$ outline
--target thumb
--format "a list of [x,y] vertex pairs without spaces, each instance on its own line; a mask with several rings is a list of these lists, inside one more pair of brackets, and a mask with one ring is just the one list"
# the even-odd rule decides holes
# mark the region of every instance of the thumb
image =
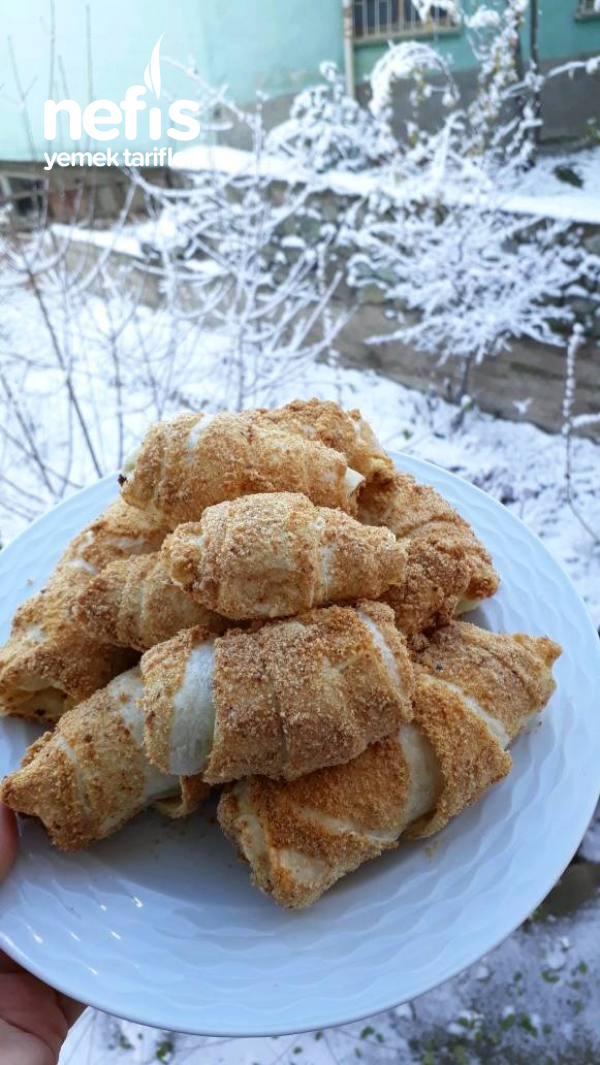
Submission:
[[14,814],[5,806],[0,803],[0,882],[5,878],[14,860],[16,854],[18,837],[16,820]]

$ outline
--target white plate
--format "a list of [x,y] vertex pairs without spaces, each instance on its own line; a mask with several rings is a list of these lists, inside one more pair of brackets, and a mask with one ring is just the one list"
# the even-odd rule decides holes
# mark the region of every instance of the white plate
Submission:
[[[19,861],[0,891],[0,945],[27,968],[57,988],[110,1013],[167,1030],[233,1036],[288,1033],[346,1023],[418,996],[476,961],[521,923],[549,891],[574,853],[597,804],[600,721],[594,687],[600,675],[599,638],[570,582],[534,535],[500,505],[465,482],[426,463],[396,455],[398,465],[435,486],[469,519],[492,553],[504,581],[498,595],[477,612],[477,622],[494,630],[545,633],[560,642],[565,650],[555,669],[559,687],[538,726],[515,743],[513,773],[438,835],[435,847],[409,843],[346,878],[308,912],[285,913],[251,887],[248,874],[205,811],[185,823],[166,824],[156,813],[143,814],[118,835],[79,855],[62,855],[50,847],[39,825],[23,821]],[[0,642],[6,638],[14,608],[44,582],[67,542],[116,495],[114,479],[106,479],[47,513],[0,554]],[[37,729],[12,719],[0,726],[0,774],[14,769]]]

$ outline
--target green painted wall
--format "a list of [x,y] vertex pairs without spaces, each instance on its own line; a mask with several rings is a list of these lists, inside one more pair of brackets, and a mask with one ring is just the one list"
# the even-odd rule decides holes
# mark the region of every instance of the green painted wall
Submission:
[[[74,98],[83,108],[92,99],[108,98],[118,104],[129,84],[143,84],[143,75],[156,41],[165,32],[161,48],[162,57],[172,56],[184,60],[191,54],[201,67],[206,51],[203,33],[202,0],[90,0],[91,30],[91,93],[85,3],[81,0],[56,0],[55,45],[52,61],[50,6],[49,0],[0,0],[2,7],[0,45],[0,158],[11,160],[41,159],[44,151],[86,150],[85,135],[76,144],[69,139],[66,118],[59,118],[56,139],[50,144],[43,137],[43,107],[46,99]],[[190,98],[189,80],[168,66],[163,57],[162,68],[163,90],[177,98]],[[143,151],[152,148],[153,143],[147,134],[134,144],[121,138],[88,146],[105,152],[109,146],[116,151],[128,147]],[[26,116],[19,112],[17,76],[27,92]],[[14,66],[10,53],[8,38],[13,42]],[[140,117],[140,131],[145,128]]]
[[258,90],[276,95],[296,92],[319,79],[319,64],[325,60],[333,60],[342,66],[343,55],[341,0],[236,0],[204,0],[202,11],[203,34],[206,42],[212,83],[227,82],[237,101],[251,101]]
[[600,17],[579,19],[573,16],[577,6],[576,0],[540,0],[540,54],[543,59],[554,59],[569,55],[600,51]]
[[[193,97],[188,78],[166,63],[168,57],[185,62],[190,56],[206,81],[214,85],[226,82],[235,100],[249,103],[259,90],[273,96],[293,94],[317,79],[319,64],[329,58],[343,66],[341,0],[195,0],[90,0],[91,25],[92,93],[89,88],[90,67],[87,51],[86,4],[81,0],[56,0],[55,49],[52,63],[50,0],[0,0],[0,160],[40,160],[45,150],[86,150],[87,144],[70,142],[66,125],[51,147],[43,138],[43,104],[48,95],[57,100],[69,95],[84,107],[89,100],[105,97],[119,103],[128,85],[141,82],[155,42],[164,33],[161,49],[164,96],[160,99]],[[600,51],[600,20],[575,20],[576,0],[541,0],[540,25],[540,49],[542,60]],[[461,70],[473,65],[464,31],[432,42],[453,60],[454,69]],[[141,115],[139,140],[133,145],[122,138],[89,146],[93,149],[122,151],[125,146],[144,151],[153,146]],[[385,46],[356,46],[357,81],[366,78]],[[27,93],[27,121],[19,110],[17,76]],[[163,138],[161,144],[186,147]],[[13,56],[7,42],[12,39]]]
[[[146,152],[155,143],[187,147],[164,138],[156,143],[145,134],[145,115],[138,117],[140,133],[135,145],[121,137],[91,145],[69,141],[67,118],[59,119],[58,130],[64,132],[50,144],[43,137],[43,107],[46,99],[73,98],[83,107],[92,99],[108,98],[118,104],[129,84],[143,84],[143,74],[157,39],[165,32],[161,47],[164,98],[188,98],[193,95],[188,78],[168,65],[167,57],[184,62],[190,57],[205,80],[212,85],[227,83],[234,98],[240,102],[252,101],[259,90],[274,95],[294,93],[318,79],[319,63],[331,58],[342,64],[341,0],[237,0],[90,0],[92,72],[93,91],[90,95],[85,2],[81,0],[55,0],[56,13],[54,63],[51,59],[50,0],[0,0],[0,160],[41,160],[44,151],[121,150],[127,147]],[[19,94],[7,39],[11,37],[18,78],[27,91],[26,121],[18,106]]]

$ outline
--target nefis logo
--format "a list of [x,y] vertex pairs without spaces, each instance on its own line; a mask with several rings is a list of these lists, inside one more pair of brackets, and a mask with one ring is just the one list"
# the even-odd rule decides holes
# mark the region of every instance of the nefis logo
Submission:
[[[51,142],[57,135],[57,115],[61,112],[68,113],[70,138],[76,142],[85,134],[98,141],[108,141],[117,137],[121,131],[127,141],[134,141],[138,135],[138,113],[147,111],[147,131],[154,142],[163,136],[163,114],[161,106],[149,106],[143,98],[149,91],[159,100],[161,93],[160,48],[163,33],[156,44],[144,73],[144,84],[129,85],[120,104],[108,99],[99,99],[91,102],[83,109],[75,100],[65,99],[60,101],[46,100],[44,107],[44,137]],[[200,104],[191,100],[177,100],[169,105],[168,118],[173,124],[166,129],[166,136],[176,141],[189,141],[199,137],[201,124],[188,112],[198,112]],[[50,170],[56,162],[59,166],[78,165],[121,165],[119,152],[105,152],[44,153],[47,165],[44,169]],[[172,148],[156,148],[151,152],[142,153],[127,149],[122,153],[125,165],[143,166],[158,165],[171,162]]]

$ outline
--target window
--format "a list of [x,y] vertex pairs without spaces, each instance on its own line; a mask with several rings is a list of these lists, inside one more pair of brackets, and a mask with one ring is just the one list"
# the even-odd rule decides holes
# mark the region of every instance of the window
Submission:
[[35,211],[38,215],[43,210],[43,181],[37,179],[30,174],[24,173],[2,172],[0,176],[0,208],[12,203],[16,215],[20,217],[27,217]]
[[579,0],[577,14],[579,17],[600,16],[600,0]]
[[395,37],[412,37],[425,36],[435,33],[457,30],[457,18],[441,7],[433,6],[425,20],[421,19],[413,0],[354,0],[354,36],[358,42],[385,41]]

